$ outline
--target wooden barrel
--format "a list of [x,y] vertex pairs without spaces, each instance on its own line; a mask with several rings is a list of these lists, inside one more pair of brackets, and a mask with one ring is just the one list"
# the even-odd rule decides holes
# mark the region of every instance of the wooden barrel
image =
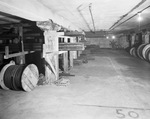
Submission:
[[136,52],[136,47],[133,47],[132,54],[134,57],[137,57]]
[[150,49],[147,55],[147,60],[150,64]]
[[5,65],[2,69],[0,73],[0,87],[1,85],[2,89],[9,90],[9,88],[5,86],[7,85],[4,84],[4,76],[5,72],[8,68],[9,67],[15,65],[15,62],[11,61],[10,63]]
[[144,59],[146,60],[146,51],[150,48],[150,44],[149,44],[145,45],[145,47],[143,49],[142,54]]
[[133,55],[133,52],[134,48],[133,46],[130,50],[130,55],[134,56]]
[[147,44],[141,44],[137,49],[137,56],[141,59],[143,59],[143,57],[142,53],[143,49]]
[[135,57],[137,57],[136,52],[136,47],[132,47],[130,50],[130,54]]
[[28,92],[29,91],[33,90],[36,86],[38,82],[39,74],[39,72],[37,66],[33,64],[31,64],[26,67],[25,68],[23,72],[22,73],[21,82],[23,90]]
[[13,85],[14,86],[13,84],[14,80],[13,82],[14,78],[13,80],[14,77],[17,65],[12,65],[8,67],[5,72],[4,75],[3,79],[4,81],[5,86],[10,89],[13,90],[14,89]]
[[146,55],[146,61],[150,62],[150,47],[147,51],[146,49],[145,57]]
[[150,46],[145,52],[145,57],[146,61],[149,61],[148,57],[150,49]]
[[136,55],[133,56],[138,57],[138,47],[142,44],[137,44],[133,47],[135,47],[134,53],[135,52],[134,54]]
[[38,68],[35,66],[37,65],[31,64],[27,65],[11,65],[5,70],[3,78],[4,85],[9,89],[14,90],[23,90],[29,92],[27,91],[32,91],[36,86],[38,81],[39,73]]

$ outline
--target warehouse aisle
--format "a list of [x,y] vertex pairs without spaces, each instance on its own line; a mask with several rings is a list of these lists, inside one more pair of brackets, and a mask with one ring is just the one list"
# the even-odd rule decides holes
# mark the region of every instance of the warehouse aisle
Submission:
[[88,63],[76,66],[69,72],[76,75],[73,77],[65,77],[70,79],[70,85],[66,86],[67,87],[53,85],[49,86],[39,86],[33,91],[29,93],[18,91],[8,91],[0,90],[0,119],[118,119],[122,118],[127,119],[148,119],[150,116],[150,72],[150,64],[137,58],[131,57],[129,54],[122,50],[98,49],[92,49],[88,56],[92,57],[96,60],[89,60]]

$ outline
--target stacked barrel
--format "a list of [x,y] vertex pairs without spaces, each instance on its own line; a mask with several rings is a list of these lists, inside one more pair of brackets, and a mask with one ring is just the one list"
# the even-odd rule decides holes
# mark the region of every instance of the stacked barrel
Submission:
[[146,61],[150,62],[150,33],[148,32],[144,33],[146,34],[139,33],[130,35],[129,34],[127,38],[128,38],[129,43],[129,47],[126,49],[130,54],[131,55],[135,57],[137,57]]
[[10,63],[5,65],[1,70],[0,75],[0,85],[2,89],[9,90],[14,90],[18,91],[19,90],[23,90],[27,92],[32,91],[36,86],[38,81],[39,73],[37,66],[33,64],[25,65],[15,65],[15,63],[14,62],[10,62]]

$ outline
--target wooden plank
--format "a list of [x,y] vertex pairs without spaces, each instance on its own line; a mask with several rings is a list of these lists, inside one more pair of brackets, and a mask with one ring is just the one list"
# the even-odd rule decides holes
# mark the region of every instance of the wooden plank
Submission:
[[[79,51],[77,50],[81,51],[84,50],[84,44],[82,43],[59,43],[59,51]],[[43,48],[43,44],[41,43],[24,43],[24,50],[27,51],[42,51]],[[0,44],[0,49],[1,51],[5,51],[5,46],[9,46],[9,51],[19,51],[19,47],[18,44],[8,44],[10,45],[6,44]],[[50,48],[49,50],[48,48],[46,52],[52,52],[52,48],[51,45],[48,45],[47,48],[51,47]]]
[[63,72],[63,73],[58,74],[61,76],[76,76],[73,74],[67,73]]
[[45,77],[47,81],[51,84],[54,80],[55,81],[59,79],[59,75],[58,60],[58,33],[55,31],[46,30],[44,33],[44,37],[45,43],[43,46],[43,58],[44,56],[46,63],[47,61],[47,65],[45,67]]
[[69,63],[71,69],[73,66],[73,56],[72,51],[69,51],[69,61],[70,65]]
[[[24,43],[24,50],[27,51],[42,51],[43,47],[43,44],[41,43]],[[9,46],[9,52],[15,52],[19,51],[19,45],[17,44],[0,44],[0,51],[3,52],[5,51],[5,46]]]
[[77,51],[78,56],[79,58],[82,53],[82,51]]
[[8,59],[14,57],[21,56],[27,54],[35,52],[33,51],[28,52],[30,51],[26,51],[22,52],[16,53],[4,55],[4,59]]
[[32,32],[24,34],[24,37],[30,37],[28,36],[35,37],[44,36],[40,33],[30,33]]
[[68,52],[64,53],[63,54],[63,66],[64,72],[68,72]]
[[84,44],[82,43],[59,43],[59,50],[62,51],[81,51],[85,49],[84,46]]
[[27,66],[24,70],[21,77],[21,82],[23,90],[28,92],[33,90],[37,85],[39,76],[39,72],[37,66],[33,64],[31,64]]
[[[70,67],[74,67],[73,66],[74,52],[76,51],[69,51],[70,55]],[[70,43],[73,43],[74,41],[75,40],[70,40]],[[75,37],[71,38],[74,39],[74,38]]]
[[55,68],[57,67],[54,66],[56,61],[55,60],[54,56],[56,55],[52,53],[51,54],[47,54],[45,59],[46,59],[49,66],[51,67],[52,71],[55,75],[56,77],[57,75],[57,73]]
[[19,64],[25,64],[25,60],[24,47],[23,34],[23,27],[21,26],[19,26],[19,39],[21,44],[20,45],[22,54],[16,57],[16,63]]
[[[73,57],[73,59],[77,59],[77,51],[72,51]],[[76,43],[77,42],[76,39],[74,39],[70,42],[72,43]]]
[[[68,54],[68,50],[67,52],[63,54],[63,66],[64,72],[68,72],[69,68],[69,66],[68,61],[69,63]],[[69,43],[68,42],[68,37],[64,37],[64,43],[63,44]],[[59,46],[60,48],[60,43]]]
[[52,61],[52,57],[51,57],[47,55],[45,57],[45,63],[46,61],[45,66],[45,78],[47,83],[50,84],[57,79],[57,74],[52,62],[50,61]]
[[68,36],[81,36],[85,35],[84,32],[73,31],[71,32],[65,32],[65,34],[63,35]]
[[68,52],[66,51],[59,51],[59,54],[62,54]]
[[9,47],[7,45],[5,48],[5,54],[4,59],[6,56],[6,59],[9,55]]

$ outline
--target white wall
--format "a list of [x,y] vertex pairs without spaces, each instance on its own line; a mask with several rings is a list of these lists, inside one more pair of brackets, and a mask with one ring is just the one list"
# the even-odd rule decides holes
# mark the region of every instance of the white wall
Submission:
[[86,38],[86,39],[88,43],[88,44],[93,45],[97,45],[101,48],[112,48],[111,44],[110,46],[111,42],[111,41],[115,40],[113,41],[117,41],[115,39],[111,39],[101,38]]

